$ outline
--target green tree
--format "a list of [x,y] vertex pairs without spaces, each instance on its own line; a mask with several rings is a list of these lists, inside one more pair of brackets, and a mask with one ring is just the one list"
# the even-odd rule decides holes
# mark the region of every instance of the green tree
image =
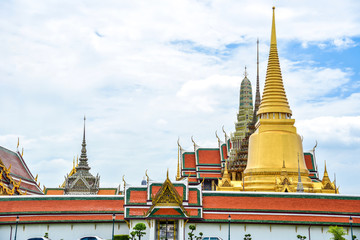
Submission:
[[301,240],[305,240],[306,238],[306,236],[297,235],[297,238]]
[[201,231],[199,234],[199,236],[197,236],[193,233],[196,229],[196,226],[194,225],[189,225],[189,229],[191,230],[188,234],[189,237],[187,238],[190,240],[200,240],[202,238],[203,234]]
[[251,234],[245,234],[244,239],[245,240],[251,240],[252,238],[251,239]]
[[128,237],[132,240],[135,240],[136,235],[135,231],[131,231],[133,232],[130,232],[130,236]]
[[146,225],[143,223],[137,223],[133,229],[133,230],[135,230],[130,233],[132,237],[138,236],[138,239],[141,240],[141,237],[146,234],[145,229],[146,231]]
[[330,226],[328,232],[332,234],[334,236],[330,239],[335,240],[345,240],[345,238],[343,236],[347,235],[342,227],[334,226]]

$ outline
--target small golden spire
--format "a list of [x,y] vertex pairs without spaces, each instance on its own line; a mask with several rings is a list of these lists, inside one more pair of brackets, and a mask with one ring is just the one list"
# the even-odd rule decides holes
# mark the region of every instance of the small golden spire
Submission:
[[167,179],[169,179],[169,169],[167,169]]
[[326,164],[326,159],[325,161],[324,174],[324,178],[325,176],[328,177],[328,174]]
[[179,137],[177,142],[178,146],[178,160],[177,169],[177,173],[176,180],[180,180],[181,176],[180,175],[180,161],[181,147],[179,141]]
[[35,178],[36,183],[38,179],[38,173]]
[[227,160],[225,160],[225,164],[224,168],[223,179],[230,179],[230,178],[227,167]]
[[19,146],[19,136],[18,138],[17,145],[17,150]]
[[22,157],[23,157],[24,152],[24,148],[22,148],[21,158]]

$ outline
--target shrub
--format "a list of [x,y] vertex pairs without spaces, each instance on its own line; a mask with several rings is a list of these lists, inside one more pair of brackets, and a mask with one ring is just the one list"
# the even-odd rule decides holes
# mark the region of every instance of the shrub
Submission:
[[[141,240],[141,237],[147,233],[143,231],[147,230],[146,229],[146,225],[143,223],[137,223],[133,229],[136,236],[138,236],[139,240]],[[131,234],[132,236],[132,233]]]
[[347,235],[342,227],[334,226],[330,226],[328,232],[332,234],[333,236],[334,237],[330,239],[337,240],[345,240],[344,235]]
[[129,240],[129,235],[114,235],[114,240]]
[[188,239],[191,240],[200,240],[202,238],[203,234],[201,231],[199,234],[201,236],[197,236],[193,233],[196,229],[196,226],[194,225],[189,225],[189,229],[192,231],[188,233],[188,237],[189,235]]

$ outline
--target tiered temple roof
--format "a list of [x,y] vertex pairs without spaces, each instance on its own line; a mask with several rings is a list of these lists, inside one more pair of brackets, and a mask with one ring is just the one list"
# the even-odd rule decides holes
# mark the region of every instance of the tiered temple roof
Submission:
[[230,148],[230,142],[225,133],[225,142],[221,141],[218,137],[218,148],[207,148],[199,147],[193,140],[194,146],[194,151],[185,151],[179,144],[179,159],[178,174],[177,179],[179,180],[188,177],[190,184],[197,184],[204,181],[204,189],[215,189],[215,185],[218,179],[222,177],[222,173],[224,166],[225,160],[228,159],[228,152]]
[[24,194],[33,195],[44,195],[41,189],[24,160],[22,156],[18,151],[14,152],[5,148],[0,146],[0,166],[1,176],[0,187],[2,190],[6,189],[11,190],[3,193],[6,195],[20,195]]
[[76,172],[70,176],[67,177],[64,189],[64,194],[73,194],[77,195],[82,194],[88,194],[95,195],[99,192],[99,186],[100,178],[98,174],[96,177],[89,172],[90,168],[88,164],[85,135],[85,116],[84,118],[84,126],[83,139],[81,153],[80,158],[80,162],[76,168]]
[[54,223],[59,222],[63,223],[104,222],[112,223],[112,214],[115,213],[115,222],[119,223],[134,220],[167,219],[183,219],[191,223],[227,223],[229,213],[233,223],[288,224],[295,225],[348,226],[349,216],[353,216],[353,226],[360,226],[360,196],[344,196],[323,194],[295,193],[259,193],[202,191],[200,185],[190,185],[186,178],[180,181],[171,182],[168,177],[163,183],[150,181],[144,186],[126,186],[124,195],[116,196],[36,196],[4,197],[0,199],[2,208],[0,208],[0,224],[10,224],[15,222],[16,216],[19,216],[21,224],[36,223]]

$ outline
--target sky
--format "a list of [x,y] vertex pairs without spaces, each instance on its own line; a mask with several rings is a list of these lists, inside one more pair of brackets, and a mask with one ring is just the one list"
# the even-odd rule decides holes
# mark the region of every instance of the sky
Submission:
[[325,160],[330,178],[334,181],[334,176],[342,194],[360,195],[360,168],[360,62],[360,2],[355,0],[306,0],[302,1],[204,0],[75,1],[1,0],[0,6],[0,146],[16,151],[17,139],[20,138],[20,150],[24,148],[24,159],[34,175],[38,174],[41,187],[58,187],[72,167],[74,157],[80,155],[84,120],[86,114],[86,134],[88,161],[93,175],[100,174],[100,187],[122,187],[122,176],[130,185],[139,185],[147,169],[150,179],[161,181],[165,180],[167,168],[174,181],[178,157],[177,139],[185,150],[193,150],[191,136],[200,147],[217,147],[216,130],[221,137],[223,125],[228,135],[236,130],[234,125],[239,105],[239,90],[245,67],[255,92],[256,70],[256,39],[260,40],[260,93],[263,89],[268,57],[271,26],[272,6],[276,5],[276,25],[279,55],[285,89],[298,132],[303,138],[304,151],[312,149],[317,141],[316,156],[319,172],[322,179]]

